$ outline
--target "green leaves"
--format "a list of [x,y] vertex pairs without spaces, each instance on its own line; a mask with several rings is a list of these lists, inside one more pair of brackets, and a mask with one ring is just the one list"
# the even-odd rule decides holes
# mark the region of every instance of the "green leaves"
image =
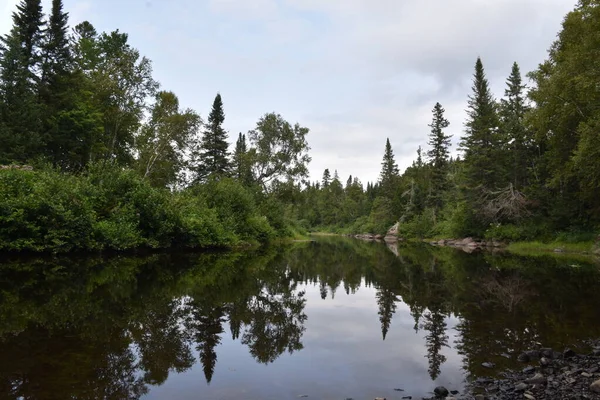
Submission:
[[255,129],[249,132],[248,136],[251,147],[248,154],[252,163],[254,179],[266,189],[273,183],[285,179],[295,181],[309,176],[307,166],[311,159],[308,153],[309,147],[306,139],[309,129],[301,126],[297,123],[293,126],[280,115],[273,113],[267,113],[259,120]]

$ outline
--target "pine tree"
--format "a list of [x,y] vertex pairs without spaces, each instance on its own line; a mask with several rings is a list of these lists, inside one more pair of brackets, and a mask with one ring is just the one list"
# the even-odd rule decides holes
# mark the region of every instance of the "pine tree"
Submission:
[[431,190],[429,198],[429,203],[434,207],[438,209],[442,208],[442,197],[447,185],[447,174],[450,142],[451,136],[444,133],[444,129],[449,126],[449,121],[444,118],[444,109],[439,102],[435,104],[433,111],[433,118],[432,122],[429,126],[431,130],[428,143],[431,147],[427,154],[431,165]]
[[243,185],[249,185],[252,181],[252,175],[251,168],[249,164],[248,155],[246,136],[240,132],[237,139],[236,144],[235,150],[233,156],[232,169],[233,167],[233,176],[240,181]]
[[515,188],[521,188],[527,181],[527,172],[530,164],[530,160],[533,156],[531,149],[531,140],[528,136],[524,121],[525,116],[529,109],[525,101],[525,96],[524,91],[526,87],[522,82],[522,78],[518,64],[515,62],[512,67],[511,73],[506,83],[505,98],[501,102],[501,118],[503,134],[505,135],[505,142],[509,144],[506,149],[508,161],[509,178]]
[[469,97],[467,114],[468,118],[465,124],[465,133],[460,142],[461,147],[464,151],[464,161],[467,182],[470,188],[492,189],[502,185],[501,178],[503,171],[498,162],[498,156],[501,151],[501,139],[498,130],[499,123],[494,100],[490,90],[481,59],[477,58],[475,69],[474,80],[472,88],[473,92]]
[[379,181],[381,186],[382,194],[387,197],[391,199],[392,198],[396,183],[399,176],[399,170],[394,158],[394,156],[389,139],[387,137],[386,142],[384,156],[381,164],[382,168],[380,173],[380,177]]
[[228,174],[230,170],[230,164],[228,150],[227,133],[222,127],[225,117],[221,95],[217,94],[213,103],[212,109],[209,115],[208,120],[207,129],[203,132],[203,136],[200,145],[200,151],[197,170],[197,180],[201,181],[206,179],[210,176],[224,176]]
[[40,52],[42,36],[43,17],[41,4],[41,0],[22,0],[13,14],[13,26],[9,34],[1,38],[0,51],[0,162],[25,162],[40,155],[43,145],[41,137],[41,120],[40,107],[37,97],[38,74],[40,67]]
[[322,188],[324,188],[328,187],[331,182],[331,177],[329,169],[325,169],[323,174],[322,181]]
[[47,84],[51,85],[54,84],[56,79],[67,72],[70,66],[72,59],[71,51],[69,47],[68,28],[68,13],[63,12],[63,4],[62,0],[52,0],[52,8],[44,38],[42,48],[42,70],[41,83],[42,87]]

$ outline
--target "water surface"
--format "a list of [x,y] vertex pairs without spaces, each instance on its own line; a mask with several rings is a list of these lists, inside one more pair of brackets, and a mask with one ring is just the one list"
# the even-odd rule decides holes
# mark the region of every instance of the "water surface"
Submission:
[[481,367],[482,362],[494,362],[499,369],[517,367],[516,354],[539,343],[556,348],[578,345],[581,340],[600,337],[600,268],[585,261],[547,256],[526,258],[500,254],[466,254],[456,250],[404,245],[391,249],[382,244],[339,238],[324,238],[317,241],[244,252],[174,253],[139,256],[30,258],[7,258],[0,263],[0,399],[295,399],[307,394],[309,399],[362,399],[428,396],[437,384],[461,391],[466,380],[495,372]]

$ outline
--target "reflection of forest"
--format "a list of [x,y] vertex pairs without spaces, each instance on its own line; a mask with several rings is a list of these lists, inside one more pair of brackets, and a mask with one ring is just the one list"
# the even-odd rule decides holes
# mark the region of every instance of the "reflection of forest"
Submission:
[[149,386],[163,384],[172,372],[186,371],[197,361],[202,364],[206,380],[210,383],[217,363],[218,347],[226,331],[246,346],[258,363],[273,363],[282,353],[300,351],[306,318],[303,284],[318,285],[323,299],[333,298],[339,289],[352,294],[363,285],[375,288],[383,341],[393,328],[392,318],[401,300],[408,305],[415,320],[415,331],[422,332],[431,378],[437,378],[446,359],[441,350],[449,345],[447,316],[459,317],[457,346],[468,372],[479,375],[481,362],[491,360],[501,365],[510,363],[499,354],[520,351],[539,341],[552,347],[589,336],[600,336],[598,303],[600,299],[600,274],[595,266],[571,267],[551,258],[520,258],[498,255],[468,255],[454,250],[414,246],[399,246],[397,256],[380,244],[334,238],[247,253],[169,254],[142,257],[62,258],[5,261],[0,267],[0,395],[7,398],[48,399],[136,399],[148,391]]

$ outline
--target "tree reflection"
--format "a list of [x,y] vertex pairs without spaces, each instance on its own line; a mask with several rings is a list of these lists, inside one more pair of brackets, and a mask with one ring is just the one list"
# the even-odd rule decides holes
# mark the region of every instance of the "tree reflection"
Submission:
[[553,258],[529,258],[480,254],[469,255],[450,249],[398,245],[393,253],[381,244],[328,238],[318,242],[242,253],[171,254],[142,257],[113,257],[60,258],[4,261],[0,271],[0,397],[12,399],[139,399],[154,386],[164,384],[171,374],[188,370],[197,362],[201,363],[207,384],[218,374],[219,347],[228,329],[233,340],[239,340],[258,363],[270,364],[283,354],[301,351],[306,319],[306,299],[301,285],[313,286],[327,302],[341,286],[349,296],[366,286],[376,288],[377,311],[382,338],[390,342],[391,321],[403,301],[415,322],[415,331],[424,336],[423,351],[428,359],[430,379],[437,380],[446,361],[443,351],[449,344],[446,322],[448,316],[457,316],[459,337],[455,345],[469,374],[480,375],[482,361],[493,361],[500,368],[510,365],[501,353],[518,353],[538,341],[552,347],[586,337],[599,336],[600,271],[596,268],[574,268]]
[[445,317],[440,311],[427,311],[423,316],[424,322],[423,329],[427,331],[426,339],[427,356],[429,363],[428,373],[433,381],[440,375],[441,369],[441,365],[446,361],[446,357],[441,353],[442,347],[448,347],[448,337],[446,333],[446,329],[447,325],[445,321]]

